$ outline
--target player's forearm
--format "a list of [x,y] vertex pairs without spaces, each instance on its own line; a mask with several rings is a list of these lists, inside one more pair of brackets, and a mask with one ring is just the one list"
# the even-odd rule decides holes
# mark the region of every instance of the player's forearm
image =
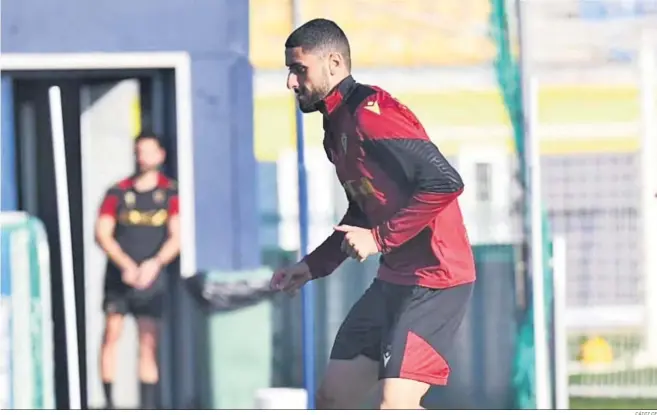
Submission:
[[[308,266],[314,278],[322,278],[329,275],[347,259],[348,255],[342,251],[341,247],[344,237],[344,232],[334,232],[318,247],[311,253],[304,258],[303,260]],[[367,220],[363,212],[353,200],[350,200],[349,208],[339,224],[342,224],[367,227]]]
[[416,236],[432,222],[451,203],[455,200],[462,191],[462,188],[457,191],[450,193],[419,193],[413,196],[408,206],[400,210],[387,221],[372,229],[372,233],[376,242],[379,252],[386,253],[402,245]]
[[163,265],[167,265],[173,261],[180,253],[180,241],[178,237],[169,237],[158,252],[155,257],[159,263]]
[[303,260],[308,266],[313,278],[322,278],[329,275],[347,258],[347,254],[342,251],[341,246],[344,234],[340,232],[334,232],[318,247],[312,252],[306,256]]
[[101,248],[106,254],[109,259],[118,267],[123,270],[132,267],[137,265],[134,260],[122,250],[121,246],[118,243],[113,237],[107,236],[98,236],[97,239],[98,243]]

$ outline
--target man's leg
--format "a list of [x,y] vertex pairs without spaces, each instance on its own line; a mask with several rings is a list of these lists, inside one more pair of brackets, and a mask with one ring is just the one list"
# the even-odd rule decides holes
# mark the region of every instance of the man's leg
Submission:
[[369,393],[377,383],[381,342],[381,330],[384,319],[385,304],[381,296],[379,281],[375,281],[351,309],[338,331],[331,353],[330,360],[324,377],[316,394],[316,409],[360,409]]
[[137,321],[139,336],[139,367],[140,393],[141,405],[142,409],[156,409],[157,405],[157,386],[159,379],[159,375],[157,357],[157,346],[159,331],[159,320],[148,317],[138,317]]
[[466,311],[471,295],[473,283],[441,290],[436,290],[420,287],[406,287],[390,285],[386,287],[387,300],[394,312],[387,333],[380,370],[383,390],[380,409],[421,409],[421,401],[431,385],[445,386],[451,369],[443,356],[451,348]]
[[161,275],[151,286],[144,290],[133,292],[130,298],[129,305],[130,310],[137,320],[139,339],[139,358],[140,400],[142,409],[157,409],[157,390],[159,379],[159,374],[157,354],[160,321],[163,313],[164,291],[164,279]]
[[363,355],[359,355],[350,360],[337,360],[333,359],[329,361],[326,372],[316,395],[316,409],[360,409],[365,399],[377,384],[378,370],[379,363]]
[[379,409],[385,410],[389,409],[393,410],[398,409],[423,409],[420,403],[422,399],[429,389],[430,384],[410,379],[396,378],[389,378],[381,381],[382,385],[382,397]]
[[105,329],[100,354],[100,371],[107,408],[114,409],[114,404],[112,394],[112,385],[115,377],[116,357],[118,344],[123,327],[124,317],[122,314],[112,313],[106,314]]

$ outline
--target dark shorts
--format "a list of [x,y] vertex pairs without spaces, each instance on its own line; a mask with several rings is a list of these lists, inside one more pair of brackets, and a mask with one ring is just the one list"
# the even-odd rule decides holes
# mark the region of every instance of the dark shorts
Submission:
[[138,290],[123,283],[120,276],[113,273],[108,273],[105,280],[105,285],[103,305],[103,311],[107,314],[119,314],[123,315],[130,314],[137,318],[144,317],[160,319],[163,313],[167,281],[166,272],[162,271],[152,286],[142,290]]
[[450,371],[448,363],[443,357],[454,344],[456,333],[464,317],[472,293],[474,282],[446,289],[432,289],[415,286],[403,286],[389,283],[376,279],[352,308],[338,331],[331,354],[331,360],[351,360],[360,354],[379,362],[379,378],[406,378],[434,385],[446,385]]

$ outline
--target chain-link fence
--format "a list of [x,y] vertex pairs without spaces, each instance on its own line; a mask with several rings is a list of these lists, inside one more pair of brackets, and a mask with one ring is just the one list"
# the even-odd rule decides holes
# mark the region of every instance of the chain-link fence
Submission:
[[650,31],[657,29],[657,2],[620,0],[607,1],[535,0],[524,3],[527,74],[538,81],[540,121],[536,133],[562,145],[544,146],[542,160],[544,194],[554,234],[563,235],[567,242],[567,313],[570,356],[570,395],[585,397],[657,397],[657,348],[652,339],[656,318],[651,304],[657,297],[653,282],[657,278],[650,256],[657,248],[650,240],[657,207],[649,201],[654,193],[654,177],[646,173],[646,164],[657,164],[657,152],[653,151],[657,134],[651,122],[657,115],[654,104],[657,97],[657,66],[646,67],[645,58],[657,53],[657,39]]

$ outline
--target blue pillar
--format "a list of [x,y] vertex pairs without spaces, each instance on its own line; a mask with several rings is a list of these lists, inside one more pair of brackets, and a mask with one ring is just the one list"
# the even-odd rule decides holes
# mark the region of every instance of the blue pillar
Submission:
[[2,125],[0,143],[1,148],[0,155],[0,186],[1,190],[0,197],[0,211],[12,211],[18,209],[16,163],[16,145],[14,125],[13,90],[12,78],[7,76],[2,76],[1,85],[2,104],[1,121]]
[[196,242],[197,268],[205,270],[228,270],[253,269],[260,265],[260,255],[257,234],[258,223],[256,193],[256,175],[257,169],[253,149],[252,124],[252,72],[247,58],[239,55],[197,58],[192,54],[193,96],[195,190]]

